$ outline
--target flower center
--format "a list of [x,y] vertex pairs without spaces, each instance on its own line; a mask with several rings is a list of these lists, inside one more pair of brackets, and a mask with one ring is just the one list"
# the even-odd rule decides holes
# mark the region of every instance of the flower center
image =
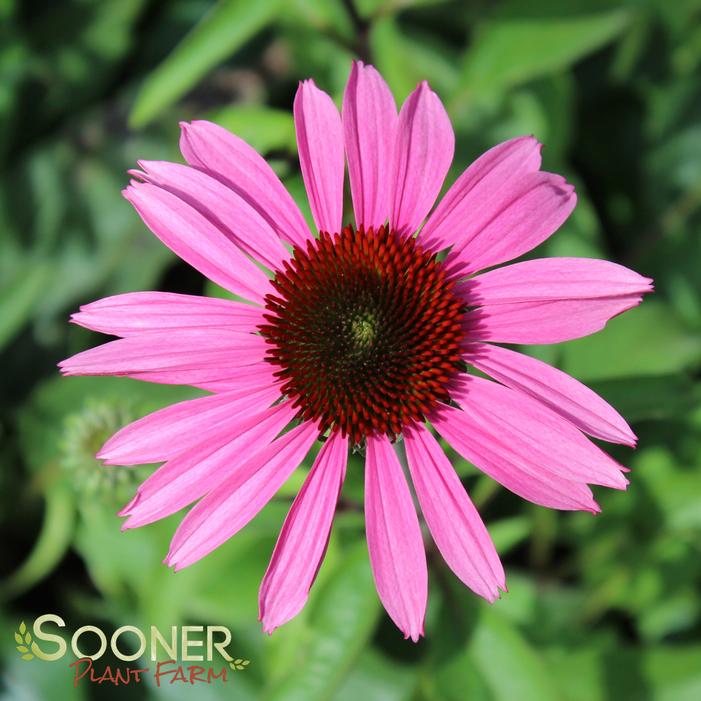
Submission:
[[266,322],[258,328],[269,345],[265,360],[278,366],[284,394],[294,398],[300,420],[320,420],[321,430],[340,430],[358,444],[369,434],[384,433],[394,438],[410,420],[420,421],[436,402],[448,400],[448,383],[459,368],[463,304],[453,293],[453,282],[447,280],[443,265],[411,238],[402,237],[384,227],[366,232],[345,227],[340,234],[321,233],[319,239],[308,242],[306,251],[298,248],[272,282],[277,293],[266,296]]

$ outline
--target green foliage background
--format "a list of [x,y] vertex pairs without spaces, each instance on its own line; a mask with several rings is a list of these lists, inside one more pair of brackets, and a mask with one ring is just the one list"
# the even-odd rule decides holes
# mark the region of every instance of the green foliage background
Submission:
[[[267,701],[604,701],[691,701],[701,699],[701,125],[701,3],[697,0],[527,0],[444,2],[437,0],[60,0],[0,0],[0,543],[0,699],[263,699]],[[136,158],[177,160],[178,120],[208,117],[239,133],[268,157],[301,205],[304,201],[290,109],[297,81],[310,76],[339,100],[354,55],[374,61],[401,102],[419,80],[428,79],[447,105],[457,134],[456,158],[448,183],[483,149],[512,136],[531,132],[545,143],[545,168],[563,173],[578,186],[579,206],[571,219],[538,253],[615,259],[656,279],[656,294],[591,338],[530,351],[588,383],[619,407],[641,437],[638,451],[613,450],[632,470],[628,493],[598,491],[602,515],[559,513],[526,504],[455,459],[504,559],[510,592],[491,607],[461,587],[433,553],[426,640],[407,644],[382,613],[373,587],[363,538],[361,463],[353,462],[325,563],[303,615],[268,638],[256,622],[256,593],[282,519],[304,474],[299,474],[248,528],[202,562],[176,576],[160,563],[178,518],[122,534],[116,514],[148,468],[101,468],[92,456],[106,436],[129,420],[192,393],[188,390],[108,378],[59,379],[55,362],[103,339],[66,323],[69,312],[102,295],[145,289],[216,293],[154,239],[119,193]],[[69,631],[90,622],[111,630],[121,625],[222,624],[233,629],[232,654],[252,661],[225,685],[113,688],[82,685],[73,690],[67,662],[21,661],[12,636],[19,624],[51,610],[65,617]]]

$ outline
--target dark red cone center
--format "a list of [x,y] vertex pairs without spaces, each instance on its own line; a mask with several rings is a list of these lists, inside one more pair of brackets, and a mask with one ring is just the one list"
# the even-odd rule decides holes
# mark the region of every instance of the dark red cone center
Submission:
[[269,345],[266,360],[278,366],[284,394],[295,399],[299,419],[320,420],[321,430],[340,430],[358,444],[368,435],[381,432],[395,438],[410,420],[421,421],[434,404],[448,399],[447,384],[459,368],[463,304],[453,293],[453,281],[448,281],[441,262],[420,247],[415,239],[402,237],[384,227],[364,232],[345,227],[340,234],[321,233],[319,239],[308,242],[306,251],[295,247],[292,258],[272,281],[277,293],[266,296],[266,323],[259,328]]

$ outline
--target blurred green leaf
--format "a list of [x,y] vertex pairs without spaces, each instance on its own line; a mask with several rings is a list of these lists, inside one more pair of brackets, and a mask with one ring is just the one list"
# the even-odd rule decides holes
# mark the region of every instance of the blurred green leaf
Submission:
[[680,373],[675,375],[643,376],[597,381],[588,383],[590,387],[606,399],[630,422],[635,422],[653,419],[663,419],[684,415],[701,401],[701,390],[688,375]]
[[390,86],[399,105],[414,90],[419,82],[430,78],[431,86],[445,97],[451,93],[458,81],[457,56],[451,54],[449,47],[443,42],[437,41],[430,35],[424,36],[408,34],[399,27],[394,17],[390,16],[373,23],[370,39],[376,66]]
[[676,373],[690,367],[701,359],[701,335],[687,330],[670,309],[661,301],[653,298],[645,300],[641,306],[611,320],[603,330],[588,337],[572,341],[562,345],[562,368],[580,380],[605,379]]
[[561,690],[564,701],[607,701],[611,699],[650,699],[656,701],[696,701],[701,695],[701,647],[693,645],[670,645],[655,647],[643,652],[629,647],[619,647],[609,650],[603,650],[591,647],[572,650],[561,648],[550,652],[548,658],[553,676]]
[[482,607],[470,641],[470,654],[476,665],[484,677],[496,701],[512,701],[517,698],[521,701],[556,701],[558,695],[543,661],[514,626],[492,608]]
[[418,669],[397,663],[369,648],[361,656],[351,672],[339,690],[333,697],[333,701],[357,701],[361,699],[365,701],[410,701],[413,697],[417,681]]
[[496,550],[503,555],[522,541],[528,537],[530,530],[530,522],[526,516],[503,519],[488,524],[488,529],[494,543]]
[[474,41],[465,54],[460,85],[460,99],[483,99],[485,95],[497,95],[509,88],[549,73],[563,70],[577,60],[611,41],[628,23],[631,13],[617,3],[561,3],[554,0],[512,0],[499,6],[495,14],[478,28]]
[[3,282],[0,288],[0,348],[5,345],[30,317],[35,304],[43,297],[46,285],[52,273],[51,267],[47,262],[25,259],[15,264],[13,271]]
[[257,0],[253,4],[247,0],[221,0],[210,13],[198,24],[157,69],[150,74],[141,89],[130,114],[130,124],[135,128],[140,128],[152,121],[163,109],[169,106],[196,84],[207,72],[233,53],[273,19],[280,5],[280,0]]
[[296,153],[296,137],[293,117],[291,112],[255,105],[234,105],[222,108],[210,114],[208,118],[245,140],[261,153],[279,149]]

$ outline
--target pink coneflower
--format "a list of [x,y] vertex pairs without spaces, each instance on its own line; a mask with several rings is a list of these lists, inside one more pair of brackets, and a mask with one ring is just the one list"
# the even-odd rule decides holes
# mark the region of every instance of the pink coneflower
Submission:
[[[212,394],[159,410],[120,430],[97,454],[108,464],[165,463],[144,482],[123,512],[125,529],[149,524],[197,501],[176,531],[166,561],[177,570],[198,561],[244,527],[275,494],[319,439],[324,443],[286,519],[260,590],[260,616],[267,633],[291,619],[304,605],[325,550],[351,446],[365,451],[365,515],[370,560],[379,596],[393,622],[414,641],[422,634],[427,595],[427,566],[419,520],[397,450],[401,444],[418,502],[435,544],[454,573],[476,593],[493,602],[505,588],[504,570],[485,526],[427,422],[463,457],[522,498],[550,508],[599,511],[588,484],[625,489],[624,469],[584,435],[633,446],[636,438],[623,418],[598,395],[558,369],[493,343],[557,343],[596,332],[612,317],[638,304],[652,282],[621,266],[601,260],[563,258],[531,260],[480,273],[530,251],[556,231],[575,207],[575,191],[561,176],[540,171],[540,143],[528,136],[498,144],[472,164],[431,211],[453,158],[454,134],[440,99],[422,82],[397,112],[390,90],[374,68],[357,62],[351,71],[340,114],[329,96],[309,81],[301,82],[293,105],[301,168],[318,236],[308,230],[298,207],[266,162],[248,144],[215,124],[199,121],[182,125],[181,150],[189,165],[144,161],[124,193],[152,232],[193,268],[248,302],[153,292],[118,295],[82,307],[73,322],[121,338],[61,362],[65,375],[121,375],[154,382],[194,385]],[[356,227],[342,225],[345,160],[348,164]],[[475,368],[496,381],[469,374]]]

